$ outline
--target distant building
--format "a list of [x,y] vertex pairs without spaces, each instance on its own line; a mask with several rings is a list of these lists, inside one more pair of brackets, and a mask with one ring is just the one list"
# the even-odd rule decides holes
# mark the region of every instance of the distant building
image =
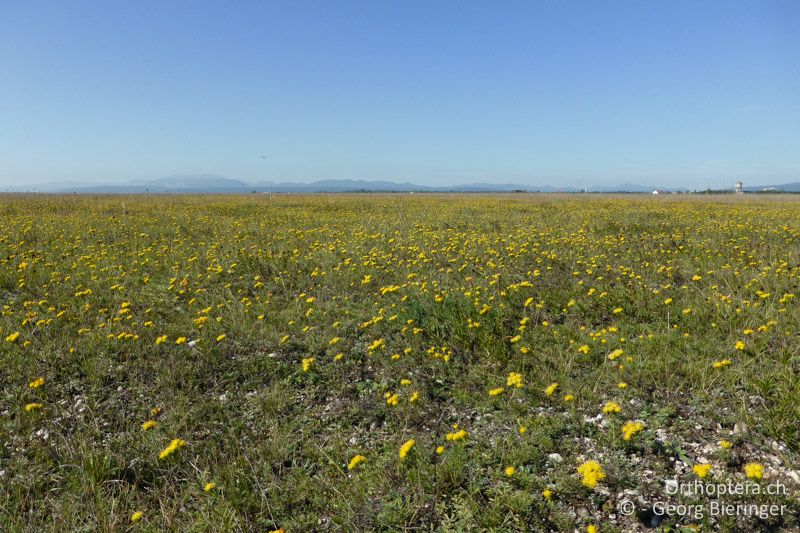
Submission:
[[737,181],[735,184],[735,193],[738,194],[743,194],[743,184],[741,181]]
[[660,193],[660,191],[658,190],[653,190],[652,194],[655,195],[659,195]]

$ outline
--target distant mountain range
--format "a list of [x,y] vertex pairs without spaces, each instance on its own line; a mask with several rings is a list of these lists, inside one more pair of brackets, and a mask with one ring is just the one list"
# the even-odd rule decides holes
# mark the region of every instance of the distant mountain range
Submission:
[[[264,193],[308,193],[327,192],[332,193],[355,192],[511,192],[515,191],[534,192],[582,192],[581,188],[544,185],[539,186],[508,183],[504,184],[480,183],[445,186],[434,186],[386,181],[342,180],[324,180],[307,183],[262,181],[250,183],[211,174],[179,175],[152,180],[137,180],[119,184],[102,184],[87,182],[58,182],[24,185],[6,188],[7,192],[25,192],[105,194],[170,193],[219,193],[223,194]],[[626,183],[615,186],[599,186],[590,188],[590,192],[621,192],[648,193],[654,190],[653,186]],[[744,188],[749,192],[773,191],[800,192],[800,181],[780,185]],[[658,190],[668,192],[688,192],[685,188],[658,188]]]

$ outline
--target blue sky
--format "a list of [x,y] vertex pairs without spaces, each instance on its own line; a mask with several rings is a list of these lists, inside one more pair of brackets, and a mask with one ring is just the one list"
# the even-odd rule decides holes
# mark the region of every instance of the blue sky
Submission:
[[0,0],[0,185],[68,180],[113,182],[207,172],[244,180],[384,179],[420,183],[510,182],[586,186],[632,182],[663,186],[701,187],[727,185],[738,179],[754,184],[800,181],[800,2],[738,1],[444,2],[280,2],[28,1]]

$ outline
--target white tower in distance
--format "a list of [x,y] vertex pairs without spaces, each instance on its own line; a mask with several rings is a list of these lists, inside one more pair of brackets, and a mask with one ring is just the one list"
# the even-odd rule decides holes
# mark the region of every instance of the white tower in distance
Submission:
[[738,194],[743,194],[743,184],[741,181],[737,181],[735,184],[735,193]]

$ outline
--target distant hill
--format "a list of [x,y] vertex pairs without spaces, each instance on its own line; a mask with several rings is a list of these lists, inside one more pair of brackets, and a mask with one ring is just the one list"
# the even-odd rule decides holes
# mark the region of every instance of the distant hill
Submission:
[[[56,182],[41,184],[22,185],[5,189],[12,192],[76,193],[85,194],[198,193],[239,194],[254,192],[301,193],[388,192],[541,192],[545,193],[564,192],[581,192],[580,188],[539,185],[478,183],[443,186],[422,185],[405,182],[354,180],[323,180],[307,183],[262,181],[251,183],[212,174],[176,175],[154,180],[138,180],[114,184],[101,184],[86,182]],[[589,192],[607,192],[648,193],[657,188],[662,191],[675,192],[686,192],[681,188],[665,188],[639,184],[624,183],[616,186],[595,186],[590,188]],[[800,192],[800,182],[768,186],[750,186],[744,188],[748,192]]]
[[399,192],[421,191],[429,189],[427,187],[408,183],[398,183],[386,181],[342,180],[322,180],[309,183],[299,183],[287,182],[277,183],[266,181],[254,183],[253,187],[257,190],[263,190],[275,192],[293,192],[297,193],[324,192],[343,192],[366,191]]
[[200,175],[176,175],[154,180],[147,181],[139,185],[139,187],[143,186],[153,192],[195,192],[199,191],[220,192],[249,192],[252,186],[243,181],[235,180],[212,174],[204,174]]
[[290,193],[345,192],[498,192],[523,191],[552,192],[560,191],[573,192],[578,190],[573,188],[535,187],[518,184],[499,184],[481,183],[450,186],[432,186],[386,181],[346,180],[324,180],[307,183],[262,181],[251,183],[211,174],[177,175],[154,180],[140,180],[117,184],[95,184],[83,182],[59,182],[21,186],[8,189],[15,192],[78,193],[111,194],[162,193],[224,193],[228,194],[258,192]]

